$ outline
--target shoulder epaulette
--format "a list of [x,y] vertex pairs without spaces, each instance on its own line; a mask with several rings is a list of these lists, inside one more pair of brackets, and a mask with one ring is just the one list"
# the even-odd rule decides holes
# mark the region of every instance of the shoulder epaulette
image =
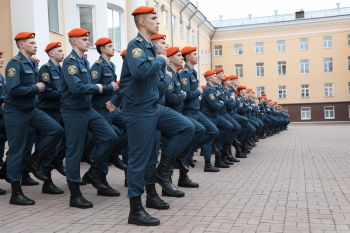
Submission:
[[101,59],[99,59],[95,62],[98,64],[104,63],[103,62],[103,60]]
[[17,55],[12,58],[14,60],[19,60],[21,57]]
[[72,54],[68,57],[71,59],[77,60],[77,58],[73,55]]
[[188,68],[184,68],[183,71],[184,72],[188,72],[189,71]]
[[143,43],[143,39],[141,37],[137,37],[136,40],[137,41],[141,43],[142,41]]
[[51,66],[52,65],[48,62],[43,65],[47,66]]

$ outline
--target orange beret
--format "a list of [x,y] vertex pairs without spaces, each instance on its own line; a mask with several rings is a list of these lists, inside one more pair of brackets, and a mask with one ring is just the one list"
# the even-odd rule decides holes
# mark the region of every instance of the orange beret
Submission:
[[197,47],[187,46],[181,49],[182,56],[183,55],[184,55],[188,54],[197,50]]
[[141,14],[156,14],[156,12],[154,8],[155,7],[143,6],[139,6],[141,7],[137,7],[132,13],[133,16]]
[[1,57],[4,53],[4,51],[0,50],[0,55]]
[[229,79],[233,80],[238,79],[238,76],[236,75],[230,75],[231,78]]
[[31,32],[21,32],[17,33],[14,39],[14,40],[18,41],[19,40],[30,39],[35,38],[35,33]]
[[177,66],[177,71],[179,71],[183,69],[184,67],[183,66],[179,66],[178,68]]
[[209,70],[204,73],[204,77],[206,77],[216,74],[215,70]]
[[237,86],[237,90],[247,89],[246,88],[246,86],[242,85],[238,85],[240,86]]
[[166,39],[166,35],[162,34],[155,34],[151,36],[151,40],[155,40],[164,39],[165,40]]
[[223,68],[216,68],[214,69],[217,74],[221,72],[224,72]]
[[169,57],[176,54],[176,53],[180,52],[180,51],[179,47],[169,47],[167,50],[167,57]]
[[96,46],[102,46],[107,44],[112,43],[112,39],[108,37],[102,37],[98,39],[97,39],[95,43]]
[[250,88],[246,88],[247,93],[248,92],[251,92],[253,90]]
[[224,78],[224,82],[225,81],[231,80],[231,76],[225,76]]
[[55,48],[60,47],[61,47],[61,43],[59,42],[51,42],[48,44],[47,45],[44,51],[46,52],[46,53]]
[[127,50],[128,49],[124,49],[120,54],[121,57],[124,58],[126,54]]
[[90,35],[90,32],[85,29],[81,28],[76,28],[72,29],[72,30],[68,32],[68,36],[71,37],[86,37]]

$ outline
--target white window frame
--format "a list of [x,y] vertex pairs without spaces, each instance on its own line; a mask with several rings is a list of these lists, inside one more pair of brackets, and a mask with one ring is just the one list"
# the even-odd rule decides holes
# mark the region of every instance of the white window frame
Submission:
[[257,63],[256,64],[256,77],[264,77],[264,62],[259,62]]
[[326,97],[330,97],[334,96],[333,89],[333,84],[331,83],[325,83],[324,86],[324,96]]
[[277,64],[278,62],[277,67],[278,65],[277,70],[279,72],[277,72],[279,76],[286,76],[286,72],[287,66],[286,61],[278,61]]
[[[311,107],[301,107],[300,109],[300,113],[301,115],[300,116],[301,120],[311,120],[311,116],[312,112],[311,111]],[[308,117],[307,115],[308,112]]]
[[277,52],[280,52],[281,53],[286,51],[286,41],[284,40],[277,40]]
[[332,57],[325,57],[323,60],[324,68],[324,72],[328,73],[333,72],[333,61]]
[[214,56],[222,56],[223,54],[222,49],[222,45],[214,45]]
[[309,98],[310,96],[310,89],[309,84],[302,84],[301,87],[301,98]]
[[50,24],[50,18],[54,16],[53,15],[52,12],[50,15],[49,8],[49,1],[47,1],[48,7],[48,17],[49,27],[49,31],[52,32],[60,34],[63,34],[61,28],[61,9],[62,11],[61,6],[61,0],[55,0],[57,4],[57,19],[53,19],[56,20],[57,20],[57,25],[58,29],[52,29],[51,25]]
[[332,36],[324,36],[323,39],[323,47],[326,48],[332,48]]
[[309,39],[307,38],[300,38],[299,41],[300,45],[299,43],[299,48],[301,51],[305,51],[309,49]]
[[[96,17],[95,6],[91,5],[77,5],[77,9],[79,18],[79,23],[80,27],[84,28],[90,31],[89,41],[90,43],[89,47],[92,48],[96,45],[94,45],[95,37],[95,29]],[[80,9],[83,8],[91,8],[92,13],[92,17],[91,21],[92,21],[91,29],[88,28],[81,25],[80,14]]]
[[[118,14],[119,16],[119,23],[120,31],[119,38],[117,41],[115,37],[110,35],[109,33],[110,31],[108,27],[109,27],[109,23],[107,23],[107,27],[108,35],[113,41],[114,47],[117,51],[121,51],[122,39],[123,41],[122,35],[123,32],[122,29],[123,22],[122,24],[123,13],[117,6],[108,4],[107,11],[110,10],[112,11],[112,15],[113,19],[112,18],[113,24],[112,28],[115,28],[114,21],[115,23],[115,18],[114,20],[115,14]],[[107,21],[108,19],[108,13],[107,15]],[[113,32],[113,36],[114,34],[116,32]]]
[[234,54],[237,55],[243,55],[243,44],[235,44],[234,47]]
[[309,59],[301,59],[300,62],[300,73],[303,74],[307,74],[310,72],[309,68],[310,70],[309,63]]
[[281,99],[286,99],[287,97],[287,90],[286,85],[282,85],[278,86],[278,98]]
[[172,30],[175,35],[176,33],[176,16],[174,15],[173,14],[171,20],[172,18],[172,23],[171,21],[172,25]]
[[257,86],[256,89],[256,93],[257,97],[261,96],[262,93],[265,92],[265,86]]
[[163,22],[164,28],[168,28],[169,20],[169,16],[168,12],[169,14],[168,10],[164,10],[162,11],[163,17]]
[[350,105],[348,105],[348,117],[350,120]]
[[328,120],[332,120],[335,119],[335,107],[333,106],[324,106],[324,119]]
[[350,71],[350,56],[348,56],[348,71]]
[[244,69],[243,64],[235,64],[235,68],[236,74],[238,77],[243,77],[244,75]]
[[256,45],[255,50],[256,54],[263,54],[264,52],[264,42],[256,42]]

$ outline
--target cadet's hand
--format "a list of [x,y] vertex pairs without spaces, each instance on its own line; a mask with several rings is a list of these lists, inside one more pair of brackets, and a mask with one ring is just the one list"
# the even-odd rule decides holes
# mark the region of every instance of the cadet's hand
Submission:
[[221,100],[218,101],[223,104],[225,103]]
[[187,96],[186,92],[182,91],[181,92],[182,96],[183,94],[183,99],[185,100]]
[[106,107],[109,112],[112,112],[116,110],[116,106],[110,101],[109,100],[106,104]]
[[117,83],[118,82],[114,82],[114,81],[110,83],[112,86],[114,91],[115,91],[119,89],[119,87]]
[[99,89],[99,93],[103,93],[103,88],[102,84],[96,84],[96,87],[97,85]]
[[203,93],[203,89],[200,87],[198,87],[198,89],[200,92],[201,95]]
[[40,82],[39,82],[35,85],[38,87],[39,91],[40,92],[44,92],[45,91],[45,87],[44,83]]

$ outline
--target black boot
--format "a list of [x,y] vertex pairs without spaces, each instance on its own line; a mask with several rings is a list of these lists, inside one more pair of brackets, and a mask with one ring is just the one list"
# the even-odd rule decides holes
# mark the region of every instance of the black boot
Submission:
[[10,204],[19,205],[34,205],[35,203],[35,201],[29,198],[24,195],[21,188],[20,181],[16,181],[11,183],[12,192],[11,197],[9,202]]
[[187,159],[182,158],[180,159],[176,159],[176,164],[177,164],[179,169],[182,170],[184,170],[188,172],[189,170],[188,163],[189,162],[185,160]]
[[215,155],[215,162],[214,166],[220,168],[229,168],[230,166],[222,162],[221,158],[221,154],[220,151],[216,150],[214,151]]
[[101,180],[103,184],[108,188],[104,189],[98,189],[97,191],[97,195],[103,196],[107,196],[114,197],[120,196],[120,192],[119,192],[110,186],[106,178],[106,176],[102,175]]
[[[239,158],[238,160],[234,155],[233,157],[231,146],[229,146],[228,153],[228,155],[227,155],[230,161],[233,162],[240,162]],[[237,150],[241,151],[240,150],[240,144],[241,143],[237,144],[234,142],[233,144],[235,148],[236,152],[237,155]]]
[[124,183],[124,187],[128,187],[127,174],[127,170],[124,171],[125,176]]
[[73,207],[84,209],[93,207],[93,204],[84,198],[80,190],[79,183],[73,182],[68,181],[68,186],[71,194],[70,197],[70,206]]
[[64,150],[58,154],[54,160],[53,163],[54,168],[61,174],[64,176],[66,176],[66,172],[64,164],[64,161],[63,163],[65,156],[65,152]]
[[220,169],[215,167],[211,164],[210,160],[205,160],[205,163],[204,172],[219,172],[220,170]]
[[225,146],[223,150],[222,149],[221,158],[222,162],[227,165],[233,165],[234,163],[229,160],[228,157],[227,150]]
[[108,189],[108,187],[103,183],[101,179],[102,175],[98,167],[97,163],[92,162],[90,169],[86,172],[82,178],[82,181],[86,184],[92,184],[95,188],[99,190]]
[[0,188],[0,195],[5,195],[6,193],[6,191]]
[[170,208],[169,204],[163,201],[159,196],[156,191],[155,184],[149,184],[151,185],[146,185],[146,194],[147,192],[146,207],[149,208],[157,209],[161,210],[168,209]]
[[136,197],[130,198],[130,211],[128,220],[128,224],[133,224],[143,226],[156,226],[160,225],[160,220],[156,218],[153,217],[145,211],[142,205],[140,196]]
[[160,161],[155,174],[156,181],[162,188],[162,195],[166,196],[177,197],[182,197],[186,194],[185,193],[178,189],[171,181],[170,169],[171,169],[170,161],[164,158],[164,156],[162,156]]
[[109,159],[112,164],[116,167],[120,169],[125,171],[127,168],[126,163],[125,165],[121,159],[120,159],[118,155],[114,155],[114,154],[110,156],[110,159]]
[[25,172],[25,171],[22,172],[22,176],[21,185],[24,186],[34,186],[39,185],[39,182],[38,182],[33,179],[32,178],[29,173]]
[[44,173],[41,166],[41,162],[43,161],[44,155],[38,154],[39,153],[34,153],[31,157],[31,159],[26,169],[27,171],[32,173],[36,178],[42,181],[48,181],[48,178]]
[[235,157],[234,157],[237,161],[237,162],[241,161],[236,158],[245,158],[247,157],[245,153],[242,152],[241,148],[241,144],[234,144],[235,150],[236,150]]
[[42,193],[51,194],[63,194],[64,192],[63,190],[58,187],[52,182],[51,173],[47,173],[47,177],[50,179],[47,181],[45,181],[42,187]]
[[198,188],[199,186],[199,184],[195,182],[194,182],[189,178],[187,174],[188,172],[185,171],[180,169],[180,174],[178,182],[178,186],[181,187],[194,188]]

